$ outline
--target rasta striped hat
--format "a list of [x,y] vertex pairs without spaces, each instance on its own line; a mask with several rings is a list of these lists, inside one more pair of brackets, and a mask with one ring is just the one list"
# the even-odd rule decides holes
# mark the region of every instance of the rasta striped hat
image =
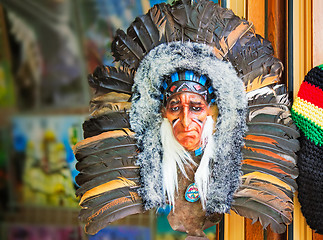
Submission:
[[321,234],[323,234],[323,227],[322,223],[323,215],[323,64],[310,70],[307,74],[301,86],[296,99],[293,104],[291,112],[293,120],[299,128],[301,133],[301,137],[300,142],[301,148],[298,154],[298,159],[299,177],[297,178],[298,188],[298,196],[301,206],[301,210],[309,226]]
[[300,87],[297,97],[293,104],[292,109],[292,113],[293,119],[297,125],[307,138],[313,141],[316,145],[323,146],[323,64],[317,67],[316,67],[309,71]]

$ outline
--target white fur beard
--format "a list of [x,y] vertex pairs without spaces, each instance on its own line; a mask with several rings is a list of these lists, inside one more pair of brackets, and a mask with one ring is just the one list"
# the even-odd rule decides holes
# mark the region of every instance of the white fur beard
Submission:
[[[162,170],[163,178],[163,184],[164,194],[166,194],[170,205],[175,209],[175,190],[178,191],[178,178],[177,169],[179,168],[183,175],[188,178],[184,166],[186,164],[191,164],[196,165],[187,150],[183,146],[178,143],[173,134],[172,127],[168,119],[164,118],[160,128],[161,135],[161,139],[163,150]],[[215,144],[213,137],[214,122],[211,116],[208,116],[204,126],[201,138],[202,138],[202,145],[204,149],[204,153],[199,166],[195,174],[195,182],[199,190],[199,192],[203,209],[205,208],[207,189],[208,184],[210,175],[209,166],[210,159],[212,155]]]
[[163,176],[163,184],[164,194],[166,193],[170,205],[174,207],[175,203],[174,196],[176,189],[176,193],[178,189],[177,166],[186,178],[187,176],[184,167],[185,164],[192,163],[196,165],[190,155],[183,146],[178,143],[173,134],[172,128],[170,123],[167,118],[164,118],[160,128],[161,134],[161,140],[163,148],[162,172]]
[[213,136],[214,122],[212,117],[207,115],[207,119],[204,126],[201,138],[202,138],[202,145],[204,149],[203,155],[198,168],[196,171],[195,176],[195,182],[197,186],[203,209],[205,209],[206,203],[206,198],[208,190],[209,181],[210,175],[210,170],[209,166],[210,160],[214,154],[214,150],[216,146],[215,143]]

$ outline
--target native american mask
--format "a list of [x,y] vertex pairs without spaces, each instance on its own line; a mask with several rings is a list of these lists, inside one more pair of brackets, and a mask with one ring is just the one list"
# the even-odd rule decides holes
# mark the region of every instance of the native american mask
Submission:
[[[211,110],[210,106],[215,100],[214,91],[209,79],[205,76],[196,74],[192,71],[182,71],[173,73],[170,77],[164,80],[163,87],[163,92],[161,96],[163,102],[162,113],[163,117],[168,119],[172,127],[174,137],[186,150],[193,151],[202,148],[202,142],[201,138],[204,127],[207,120],[207,116],[211,116]],[[211,130],[213,133],[213,125]]]
[[[201,155],[193,176],[200,195],[200,201],[186,204],[199,204],[206,216],[226,213],[232,210],[241,215],[261,222],[265,228],[270,224],[274,232],[284,232],[292,219],[293,203],[293,193],[297,188],[295,181],[297,173],[295,152],[299,149],[297,138],[299,134],[290,117],[288,97],[284,85],[278,84],[283,67],[280,61],[274,57],[271,44],[255,33],[252,23],[238,17],[233,12],[207,0],[185,1],[178,0],[173,4],[157,4],[144,15],[136,18],[127,31],[117,30],[112,46],[112,54],[121,67],[99,66],[89,77],[89,85],[95,89],[98,96],[91,100],[92,117],[83,124],[85,140],[75,146],[75,154],[78,161],[77,168],[81,173],[75,178],[80,187],[77,191],[82,209],[80,219],[86,223],[85,230],[93,234],[110,223],[125,216],[164,206],[169,203],[176,208],[176,185],[181,178],[177,179],[177,171],[184,173],[186,163],[193,163],[189,158],[179,159],[167,149],[174,149],[183,155]],[[171,143],[169,135],[176,139]],[[192,205],[183,205],[187,210]]]

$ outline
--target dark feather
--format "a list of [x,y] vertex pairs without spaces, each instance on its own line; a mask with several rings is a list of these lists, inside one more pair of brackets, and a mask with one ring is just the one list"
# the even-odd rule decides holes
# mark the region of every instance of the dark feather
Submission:
[[157,27],[152,20],[148,14],[136,18],[135,20],[127,30],[127,34],[135,40],[137,40],[138,44],[142,46],[146,53],[156,46],[165,41],[164,39],[160,39],[160,34]]
[[[120,148],[127,147],[135,147],[137,146],[133,139],[128,138],[130,139],[124,138],[126,139],[120,139],[119,143],[118,140],[111,142],[117,142],[114,144],[115,143],[110,143],[110,141],[104,141],[108,143],[106,144],[100,149],[99,149],[95,146],[94,145],[95,149],[86,148],[84,149],[79,149],[75,154],[76,158],[79,159],[80,159],[89,155],[94,154],[99,154],[105,151],[112,151]],[[128,141],[134,141],[129,143]]]
[[[136,153],[132,153],[135,155],[132,155],[129,153],[123,155],[119,155],[119,152],[116,152],[117,154],[111,157],[106,158],[100,154],[99,156],[93,155],[88,156],[81,161],[76,164],[76,169],[81,173],[90,175],[91,174],[98,174],[117,169],[135,167],[136,155]],[[95,160],[99,160],[95,162],[94,163]]]
[[[119,179],[122,177],[126,178],[127,176],[127,174],[125,174],[119,171],[114,171],[116,172],[110,172],[110,173],[99,176],[98,177],[94,179],[84,183],[81,187],[76,190],[76,196],[81,196],[81,197],[88,191],[96,187],[109,181],[113,181],[114,180]],[[139,171],[135,169],[136,170],[129,170],[130,174],[128,174],[129,178],[126,179],[133,181],[138,187],[140,184]]]
[[257,117],[257,115],[264,114],[272,115],[277,116],[281,115],[286,112],[289,113],[289,110],[287,106],[282,104],[261,104],[257,105],[254,105],[248,106],[247,121],[248,122],[252,121],[253,118]]
[[[211,44],[213,40],[213,33],[215,29],[215,24],[213,20],[213,15],[216,14],[217,5],[213,3],[215,2],[202,0],[191,6],[184,1],[186,13],[186,21],[181,25],[185,25],[184,31],[184,35],[189,39],[195,42]],[[179,15],[177,10],[177,20]]]
[[170,5],[163,3],[159,4],[157,4],[152,7],[149,11],[148,13],[150,17],[154,23],[157,27],[158,28],[161,41],[165,41],[164,40],[167,42],[177,41],[181,39],[180,36],[181,36],[179,32],[180,27],[178,25],[175,21],[171,13],[171,9]]
[[293,128],[280,124],[276,123],[262,122],[249,122],[248,124],[247,122],[248,129],[247,134],[252,134],[250,135],[257,134],[261,134],[272,135],[280,137],[287,139],[296,139],[300,137],[299,131],[298,131]]
[[[125,164],[124,165],[118,164],[113,164],[109,165],[103,162],[95,164],[86,167],[86,168],[81,171],[81,173],[89,175],[100,175],[107,172],[125,169],[135,169],[139,167],[133,164],[129,165]],[[119,158],[118,160],[116,155],[115,160],[117,162],[119,162]]]
[[244,146],[242,150],[243,158],[252,157],[264,158],[269,159],[266,161],[272,161],[276,162],[281,165],[289,168],[293,171],[297,171],[296,164],[296,160],[291,157],[287,155],[285,155],[266,149],[256,148],[245,146]]
[[139,46],[140,45],[136,42],[122,30],[118,29],[116,33],[116,35],[112,43],[111,47],[112,53],[115,58],[116,61],[121,61],[122,64],[130,68],[131,69],[136,69],[139,65],[141,59],[143,58],[144,54],[143,49]]
[[135,133],[128,131],[130,130],[118,130],[101,133],[100,135],[95,136],[85,139],[78,143],[73,147],[75,156],[78,161],[87,156],[101,153],[124,147],[132,146],[136,146],[136,142],[133,137]]
[[[247,122],[265,122],[282,124],[290,127],[296,130],[297,128],[292,119],[291,116],[290,112],[285,110],[281,110],[280,108],[275,108],[269,107],[263,108],[263,106],[262,106],[254,105],[256,106],[252,106],[247,115]],[[286,108],[285,104],[280,106],[285,106]]]
[[139,167],[133,166],[127,166],[129,167],[125,167],[113,169],[108,169],[105,171],[90,173],[79,173],[75,178],[76,183],[81,186],[76,192],[77,196],[86,190],[88,186],[90,188],[92,187],[99,183],[101,183],[100,184],[109,180],[117,179],[119,177],[124,177],[128,179],[137,179],[139,175]]
[[122,197],[131,197],[132,194],[135,194],[138,187],[122,187],[124,188],[119,188],[91,197],[86,199],[81,203],[81,207],[84,208],[91,208],[93,209],[95,207],[111,201]]
[[130,108],[131,104],[132,103],[127,101],[130,99],[131,95],[122,93],[112,92],[110,92],[105,94],[94,98],[90,101],[90,106],[91,116],[94,117],[103,115],[105,114],[101,114],[105,112],[128,111]]
[[296,139],[287,139],[276,136],[263,134],[255,134],[251,135],[246,135],[249,136],[251,138],[258,139],[256,140],[261,141],[263,138],[266,143],[267,141],[273,144],[282,149],[285,151],[294,153],[298,151],[300,147],[299,146],[299,141]]
[[99,188],[94,191],[86,192],[87,195],[82,197],[80,204],[82,208],[79,215],[79,219],[87,224],[85,226],[85,231],[89,234],[94,234],[98,231],[105,227],[112,222],[132,214],[138,213],[142,213],[143,211],[142,199],[139,196],[135,190],[138,186],[134,186],[134,183],[126,179],[122,178],[123,180],[112,181],[102,184]]
[[241,190],[242,189],[252,189],[269,194],[273,196],[275,196],[281,199],[285,202],[288,203],[290,208],[293,208],[293,199],[289,196],[283,191],[278,187],[273,184],[269,183],[261,182],[249,182],[248,185],[245,181],[244,183],[240,185],[238,190],[237,191],[237,192]]
[[278,156],[272,157],[274,156],[273,154],[269,155],[265,155],[265,154],[250,150],[246,149],[243,149],[243,156],[244,160],[249,160],[259,161],[265,163],[276,164],[277,168],[283,171],[287,174],[294,179],[298,176],[298,170],[295,164],[286,160],[287,159],[282,158]]
[[293,205],[290,201],[286,201],[274,195],[270,194],[269,194],[265,191],[255,189],[247,188],[242,188],[244,189],[240,189],[235,193],[235,197],[246,198],[250,198],[250,199],[270,208],[271,208],[276,211],[281,213],[282,218],[287,222],[289,223],[292,221],[292,217]]
[[109,114],[113,112],[120,112],[120,113],[124,112],[128,113],[129,112],[131,107],[131,103],[129,102],[122,102],[120,103],[108,103],[102,104],[102,105],[91,112],[90,115],[93,118],[98,118],[105,115]]
[[[91,217],[97,213],[99,213],[100,213],[94,221],[98,221],[100,219],[98,218],[103,218],[113,212],[123,207],[128,206],[132,206],[132,205],[137,203],[141,203],[142,201],[141,199],[136,201],[134,204],[131,199],[132,195],[128,192],[130,194],[123,196],[119,198],[113,199],[107,202],[103,202],[103,203],[98,205],[94,205],[89,208],[84,208],[80,211],[79,220],[82,222],[90,221],[93,218]],[[109,204],[112,204],[115,203],[117,204],[108,208]],[[121,202],[125,200],[125,203]],[[134,193],[132,194],[136,194],[138,193]],[[101,211],[104,213],[99,212]]]
[[290,103],[288,98],[288,94],[286,90],[286,86],[283,84],[279,84],[277,85],[272,85],[264,87],[261,88],[251,92],[247,93],[248,103],[249,106],[254,105],[265,104],[274,103],[283,104],[289,107]]
[[293,199],[293,192],[291,187],[287,184],[286,183],[277,181],[278,178],[272,179],[272,176],[264,173],[256,172],[252,172],[254,173],[244,174],[242,177],[242,185],[252,186],[256,186],[260,188],[266,188],[266,190],[270,191],[270,187],[268,187],[269,185],[273,188],[276,188],[283,192],[291,199]]
[[117,178],[122,177],[130,179],[139,179],[139,167],[135,165],[137,150],[134,140],[127,132],[121,131],[110,131],[84,140],[77,144],[74,149],[75,155],[78,161],[76,167],[80,172],[75,178],[80,187],[76,192],[77,195],[81,195],[92,188]]
[[295,156],[295,152],[299,150],[299,142],[295,139],[285,140],[287,139],[276,137],[271,135],[267,135],[263,134],[262,135],[258,134],[256,135],[247,135],[245,138],[245,142],[246,146],[251,147],[258,147],[264,146],[272,148],[278,150],[283,153],[293,156]]
[[247,91],[250,91],[261,88],[268,85],[279,82],[279,79],[282,73],[283,67],[282,63],[277,59],[273,57],[273,48],[270,42],[264,39],[260,36],[255,34],[251,34],[252,37],[247,36],[248,38],[246,42],[243,38],[239,39],[228,54],[228,59],[237,70],[238,74],[243,80],[245,84]]
[[112,130],[117,130],[125,128],[130,128],[129,117],[127,113],[125,112],[114,112],[95,118],[91,118],[83,123],[84,138],[86,138],[101,134],[101,133]]
[[194,16],[191,16],[190,21],[191,21],[193,25],[197,26],[197,34],[195,38],[196,42],[200,42],[208,44],[211,44],[213,40],[213,33],[215,29],[216,25],[215,19],[214,17],[217,13],[218,5],[215,4],[211,1],[201,1],[197,3],[196,10],[197,15],[195,19],[194,20]]
[[290,97],[287,91],[286,86],[285,84],[277,84],[279,85],[275,85],[272,87],[275,92],[276,96],[276,103],[284,104],[289,107],[290,107],[291,104]]
[[139,20],[141,19],[137,17],[127,30],[127,35],[131,37],[134,41],[138,43],[140,47],[144,50],[145,53],[149,52],[153,47],[153,43],[151,38],[150,37],[148,32],[144,25],[142,25],[142,21]]
[[132,92],[131,90],[133,82],[133,73],[128,70],[121,70],[123,69],[107,66],[98,66],[93,73],[88,76],[88,81],[90,86],[98,91],[104,92],[107,93],[113,91],[121,92],[122,93],[131,94]]
[[264,114],[259,114],[255,117],[253,118],[251,122],[262,122],[277,123],[285,125],[290,127],[294,129],[295,130],[297,130],[297,128],[292,119],[290,113],[282,112],[278,115]]
[[245,140],[245,146],[248,147],[261,149],[271,151],[276,154],[280,155],[282,157],[291,161],[292,162],[296,163],[297,161],[297,155],[293,152],[287,152],[279,148],[274,145],[261,142],[259,142],[251,140]]
[[[103,95],[98,96],[91,99],[90,103],[91,107],[93,105],[100,105],[107,102],[113,103],[126,102],[130,100],[131,95],[129,94],[114,92],[110,92]],[[134,80],[129,79],[125,81],[129,81],[129,85],[132,85],[132,81]],[[130,71],[126,71],[127,75],[129,72],[129,74],[131,73]],[[133,78],[133,76],[129,76],[129,78]],[[118,81],[122,81],[121,78],[120,80],[116,80]],[[117,70],[118,72],[118,69]]]
[[290,174],[286,172],[286,168],[282,168],[275,163],[266,161],[263,159],[249,158],[245,158],[243,161],[242,168],[243,174],[247,174],[253,171],[258,172],[267,173],[272,175],[280,179],[290,178],[292,179]]
[[136,158],[137,154],[137,147],[132,145],[130,146],[124,146],[124,147],[111,150],[93,155],[89,155],[81,159],[76,164],[76,169],[79,171],[85,171],[87,167],[98,164],[103,164],[106,166],[112,167],[116,167],[128,165],[135,165]]
[[[110,191],[100,195],[94,197],[87,201],[87,205],[82,203],[82,210],[80,211],[79,218],[80,221],[85,222],[91,220],[93,215],[94,214],[98,212],[103,208],[107,206],[112,206],[105,210],[105,211],[103,215],[107,215],[112,212],[119,208],[120,208],[127,204],[123,203],[123,201],[124,201],[128,203],[133,204],[133,201],[138,202],[142,202],[137,193],[133,191],[125,190],[124,188],[122,189],[117,189],[113,191]],[[137,199],[133,199],[133,196],[136,196]],[[115,194],[116,190],[119,193]],[[112,204],[115,203],[114,205]]]
[[289,109],[285,104],[275,103],[264,103],[262,104],[252,105],[248,106],[248,110],[249,115],[257,115],[257,112],[268,113],[275,114],[275,113],[279,114],[281,111],[288,112],[289,110]]
[[100,230],[104,228],[110,224],[111,223],[115,221],[134,214],[143,213],[143,204],[139,202],[140,203],[135,203],[131,204],[121,207],[119,207],[114,211],[110,213],[105,215],[101,214],[102,215],[100,218],[89,221],[85,226],[85,231],[89,234],[95,234]]
[[[273,176],[286,183],[292,190],[292,192],[295,192],[297,189],[297,185],[295,180],[290,177],[283,171],[277,167],[272,169],[271,169],[267,167],[261,167],[247,164],[243,164],[242,166],[242,170],[244,174],[252,173],[254,172],[258,172],[266,174]],[[279,170],[280,172],[276,171]]]
[[270,224],[272,230],[277,233],[282,233],[286,231],[286,224],[290,223],[289,219],[285,217],[277,210],[262,204],[249,198],[241,198],[236,198],[232,205],[232,210],[236,212],[236,213],[240,215],[252,219],[255,223],[258,219],[264,228],[265,228]]

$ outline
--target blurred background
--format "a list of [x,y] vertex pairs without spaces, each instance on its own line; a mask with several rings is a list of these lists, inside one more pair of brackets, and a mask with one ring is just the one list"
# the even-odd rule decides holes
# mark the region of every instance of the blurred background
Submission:
[[159,239],[181,239],[185,234],[177,235],[171,232],[166,217],[166,213],[161,212],[157,217],[155,212],[129,217],[120,221],[92,236],[85,235],[82,224],[78,222],[78,200],[75,196],[75,191],[78,187],[74,179],[78,173],[74,166],[76,162],[72,149],[73,145],[83,139],[82,124],[89,114],[88,108],[92,93],[87,82],[87,76],[98,64],[113,65],[113,59],[110,52],[110,47],[115,31],[119,28],[126,30],[136,16],[144,14],[154,4],[168,1],[145,0],[1,0],[0,5],[0,195],[0,238],[14,240],[43,240],[114,239],[131,240],[155,239],[159,233]]
[[[99,64],[113,65],[110,47],[115,32],[119,27],[125,31],[136,16],[146,13],[154,4],[162,2],[172,2],[172,0],[0,0],[0,197],[0,239],[19,240],[33,240],[44,239],[48,240],[109,239],[135,240],[154,239],[184,239],[185,234],[179,234],[171,231],[166,218],[168,210],[131,216],[117,222],[93,236],[85,236],[82,224],[78,222],[78,200],[74,194],[77,187],[74,178],[78,174],[75,168],[75,160],[72,150],[73,145],[83,138],[82,124],[89,114],[88,107],[92,94],[87,82],[87,76]],[[308,70],[323,62],[323,49],[319,46],[323,40],[322,21],[320,14],[323,10],[322,0],[258,0],[212,0],[222,6],[230,8],[239,16],[253,22],[257,32],[272,42],[276,56],[284,62],[285,70],[282,80],[288,85],[289,91],[296,95],[300,84]],[[207,234],[210,239],[224,239],[229,240],[254,239],[252,234],[258,226],[252,225],[250,221],[231,214],[225,217],[224,222],[210,229]],[[286,234],[280,236],[261,230],[262,239],[294,239],[315,240],[321,239],[307,227],[296,202],[294,223]]]

